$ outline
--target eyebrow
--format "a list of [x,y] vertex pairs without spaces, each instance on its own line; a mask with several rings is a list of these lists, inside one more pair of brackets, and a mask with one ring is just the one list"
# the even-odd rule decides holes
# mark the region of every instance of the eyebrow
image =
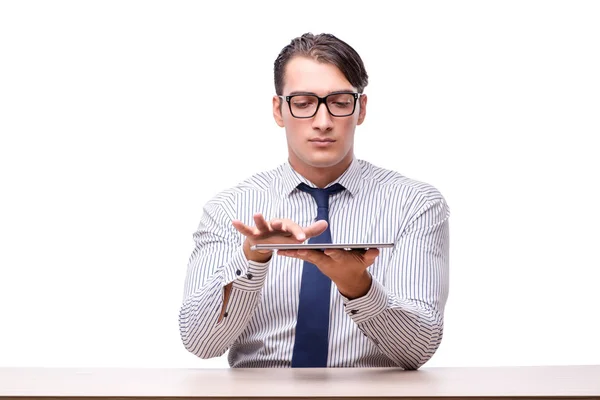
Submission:
[[[313,95],[318,96],[317,94],[313,92],[301,91],[293,91],[288,94],[288,96],[297,95]],[[338,90],[327,93],[327,95],[341,93],[354,93],[354,89],[344,89],[342,90]]]

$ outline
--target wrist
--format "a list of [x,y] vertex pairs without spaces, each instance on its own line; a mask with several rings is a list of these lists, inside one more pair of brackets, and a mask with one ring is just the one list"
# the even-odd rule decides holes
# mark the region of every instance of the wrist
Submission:
[[247,260],[259,263],[264,263],[270,260],[272,256],[272,250],[265,253],[254,251],[250,249],[251,245],[247,238],[243,245],[244,254]]
[[365,270],[359,278],[347,283],[339,284],[335,283],[341,295],[351,300],[365,296],[369,291],[371,287],[372,282],[372,278],[370,274]]

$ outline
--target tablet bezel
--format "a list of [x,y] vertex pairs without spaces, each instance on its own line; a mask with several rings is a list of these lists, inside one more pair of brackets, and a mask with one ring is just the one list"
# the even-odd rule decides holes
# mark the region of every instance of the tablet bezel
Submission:
[[390,248],[394,246],[394,243],[363,243],[365,244],[351,243],[336,244],[326,243],[312,243],[310,244],[258,244],[251,246],[251,250],[296,250],[307,249],[311,250],[332,249],[357,250],[363,250],[373,248]]

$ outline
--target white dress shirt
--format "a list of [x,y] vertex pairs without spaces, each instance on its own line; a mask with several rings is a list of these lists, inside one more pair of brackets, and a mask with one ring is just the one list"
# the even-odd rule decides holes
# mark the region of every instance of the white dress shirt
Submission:
[[[354,158],[348,169],[333,183],[339,183],[347,189],[330,197],[329,219],[333,243],[394,242],[394,248],[384,248],[368,270],[372,277],[371,287],[365,296],[350,300],[341,295],[335,285],[331,285],[328,367],[401,367],[405,369],[417,369],[431,358],[442,340],[444,309],[448,294],[449,244],[449,209],[442,195],[431,185],[406,178],[400,174]],[[231,367],[290,367],[294,342],[303,260],[274,254],[267,263],[248,262],[243,251],[244,237],[231,224],[235,218],[253,227],[253,214],[261,212],[267,220],[286,217],[304,227],[313,223],[317,213],[316,203],[311,195],[295,188],[302,182],[315,187],[286,163],[273,170],[257,174],[234,187],[218,194],[206,204],[198,229],[194,234],[195,246],[189,261],[179,322],[181,338],[186,349],[201,358],[217,357],[229,350],[228,360]],[[232,282],[232,289],[224,318],[218,322],[223,303],[224,286]]]

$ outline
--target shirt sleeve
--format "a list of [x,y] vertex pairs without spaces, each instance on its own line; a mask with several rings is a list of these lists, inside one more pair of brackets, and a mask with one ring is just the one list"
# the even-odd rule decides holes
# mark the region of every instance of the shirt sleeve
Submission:
[[[244,255],[242,237],[231,224],[232,219],[218,202],[212,201],[206,205],[198,228],[194,235],[195,247],[189,260],[185,282],[184,296],[179,315],[180,336],[186,349],[201,358],[211,358],[223,355],[244,330],[252,316],[260,299],[270,262],[262,263],[248,261]],[[224,286],[233,283],[225,315],[219,322],[224,298]]]
[[345,310],[362,331],[382,352],[399,366],[405,369],[417,369],[431,358],[441,343],[443,331],[443,312],[448,294],[449,242],[449,210],[443,198],[440,196],[425,203],[412,219],[397,241],[390,262],[386,270],[385,285],[373,278],[371,287],[365,296],[350,300],[344,297]]

